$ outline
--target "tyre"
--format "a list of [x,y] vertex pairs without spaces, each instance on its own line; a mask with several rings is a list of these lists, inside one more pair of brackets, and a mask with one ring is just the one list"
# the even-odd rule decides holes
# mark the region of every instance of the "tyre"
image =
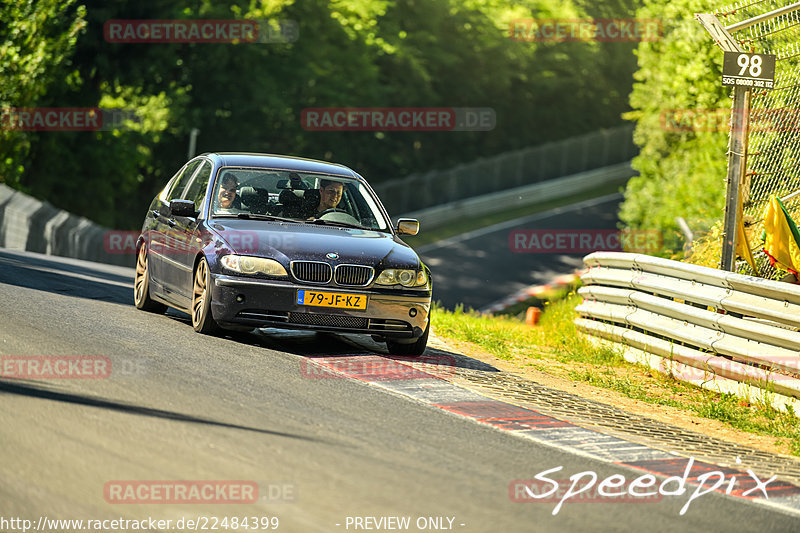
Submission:
[[211,311],[211,278],[206,259],[202,258],[198,264],[194,275],[191,312],[192,320],[192,324],[195,331],[205,334],[213,334],[219,331],[220,327],[214,320]]
[[143,243],[141,246],[137,255],[134,284],[134,302],[137,309],[155,313],[165,313],[167,306],[150,298],[149,291],[149,284],[150,280],[149,271],[149,261],[147,251],[147,245]]
[[391,355],[422,356],[426,348],[429,334],[430,324],[430,318],[422,336],[415,341],[410,343],[404,343],[388,340],[386,342],[388,351]]

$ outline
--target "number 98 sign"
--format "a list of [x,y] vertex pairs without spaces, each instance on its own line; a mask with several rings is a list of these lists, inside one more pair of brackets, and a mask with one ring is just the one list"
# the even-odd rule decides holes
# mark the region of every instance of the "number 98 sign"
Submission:
[[774,84],[775,64],[775,54],[763,54],[732,52],[725,51],[724,55],[723,70],[723,85],[747,88],[772,89]]

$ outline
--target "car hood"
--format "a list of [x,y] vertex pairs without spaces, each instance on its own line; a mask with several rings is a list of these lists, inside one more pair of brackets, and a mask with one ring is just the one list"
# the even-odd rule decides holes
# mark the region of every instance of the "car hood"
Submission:
[[[416,253],[401,240],[388,233],[370,230],[317,225],[311,224],[245,220],[225,220],[215,219],[208,226],[210,231],[221,237],[229,250],[238,254],[272,258],[280,260],[287,265],[289,261],[303,260],[327,262],[333,264],[352,263],[387,268],[420,268],[421,263]],[[339,257],[332,257],[327,254],[335,254]]]

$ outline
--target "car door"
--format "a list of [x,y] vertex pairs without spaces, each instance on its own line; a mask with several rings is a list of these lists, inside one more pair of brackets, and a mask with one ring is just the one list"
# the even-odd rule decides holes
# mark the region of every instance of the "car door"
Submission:
[[149,264],[151,271],[151,279],[155,285],[154,289],[168,298],[170,297],[170,284],[167,282],[170,270],[168,266],[174,261],[171,241],[174,237],[174,221],[169,210],[169,202],[173,199],[180,198],[185,190],[191,178],[202,162],[199,158],[188,163],[180,170],[171,187],[159,200],[151,214],[155,220],[150,234]]
[[[171,261],[165,262],[165,280],[169,290],[175,293],[188,304],[192,296],[193,271],[194,259],[199,248],[197,241],[197,231],[198,219],[194,217],[172,216],[171,237],[168,242]],[[209,160],[204,160],[194,173],[181,194],[180,199],[193,201],[195,205],[195,211],[199,212],[205,198],[213,165]]]

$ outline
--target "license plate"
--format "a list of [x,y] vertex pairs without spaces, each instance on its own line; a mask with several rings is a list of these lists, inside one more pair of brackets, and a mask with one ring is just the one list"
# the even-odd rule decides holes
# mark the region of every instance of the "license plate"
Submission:
[[324,291],[298,290],[297,295],[297,304],[304,305],[336,308],[360,310],[365,310],[367,305],[367,295],[355,294],[337,293]]

